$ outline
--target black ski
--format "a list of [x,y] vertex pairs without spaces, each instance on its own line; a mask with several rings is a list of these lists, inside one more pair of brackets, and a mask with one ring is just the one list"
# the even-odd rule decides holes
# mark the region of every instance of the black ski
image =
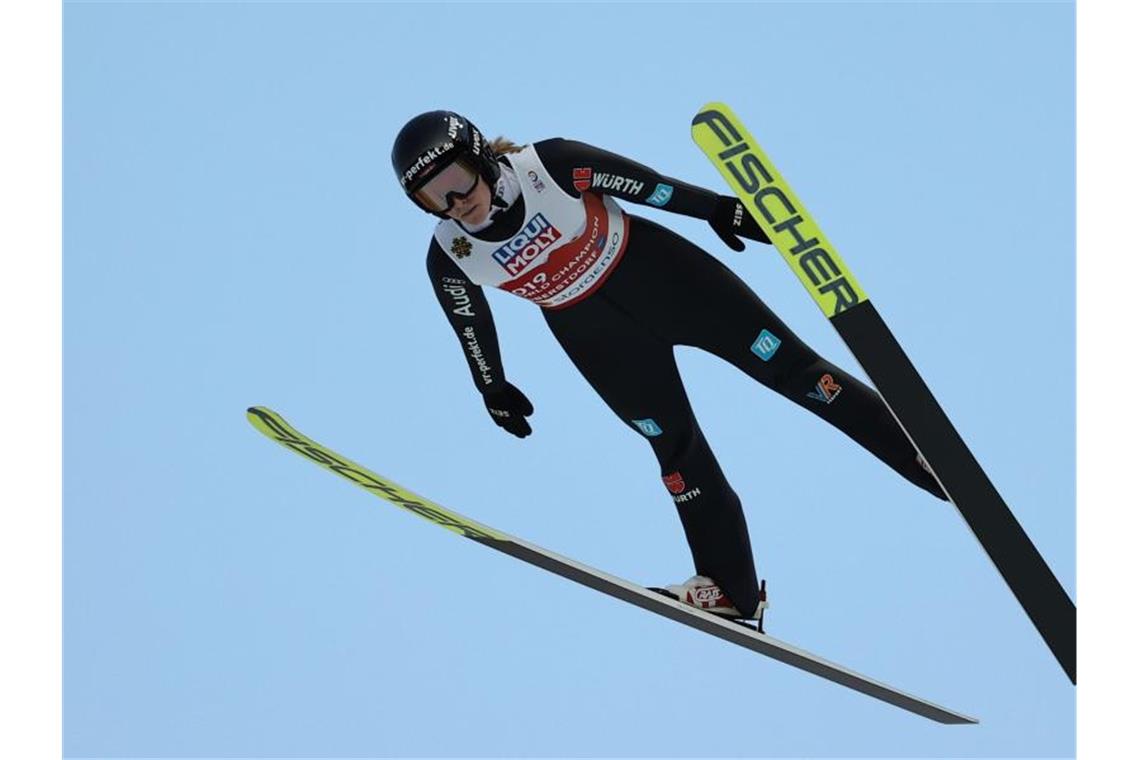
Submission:
[[823,311],[865,371],[907,435],[929,465],[943,490],[951,499],[1072,682],[1076,683],[1076,612],[1074,604],[980,466],[857,281],[804,206],[740,120],[724,103],[709,103],[692,119],[692,137],[719,170]]

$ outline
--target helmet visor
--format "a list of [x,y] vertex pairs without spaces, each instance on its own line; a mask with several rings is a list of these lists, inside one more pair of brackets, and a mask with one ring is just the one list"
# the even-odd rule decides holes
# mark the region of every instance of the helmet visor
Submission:
[[480,176],[477,170],[461,157],[451,163],[412,194],[414,198],[425,208],[438,213],[444,213],[451,208],[456,197],[462,198],[475,190]]

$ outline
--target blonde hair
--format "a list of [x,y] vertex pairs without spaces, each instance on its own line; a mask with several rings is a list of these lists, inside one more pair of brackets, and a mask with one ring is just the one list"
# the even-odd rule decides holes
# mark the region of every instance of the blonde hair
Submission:
[[504,136],[500,136],[493,139],[490,144],[491,151],[497,156],[504,155],[510,153],[518,153],[526,146],[520,146]]

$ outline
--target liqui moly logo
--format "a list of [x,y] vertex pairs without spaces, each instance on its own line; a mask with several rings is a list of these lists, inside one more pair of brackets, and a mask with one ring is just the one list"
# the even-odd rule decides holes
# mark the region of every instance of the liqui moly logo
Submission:
[[492,257],[511,275],[517,275],[541,254],[555,244],[563,235],[540,213],[534,216],[516,236],[492,253]]

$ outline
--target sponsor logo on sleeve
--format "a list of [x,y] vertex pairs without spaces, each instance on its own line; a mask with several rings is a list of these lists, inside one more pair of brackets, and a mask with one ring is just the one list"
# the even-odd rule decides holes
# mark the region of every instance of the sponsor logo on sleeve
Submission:
[[674,188],[670,185],[663,183],[658,183],[654,191],[647,200],[647,203],[659,207],[666,205],[672,196]]
[[655,437],[663,433],[662,428],[651,418],[631,421],[638,429],[642,434],[648,437]]
[[644,187],[644,183],[636,180],[613,174],[605,173],[595,173],[592,178],[591,187],[598,189],[612,191],[634,196],[639,195]]
[[574,188],[581,192],[590,189],[591,185],[592,177],[593,172],[591,168],[585,167],[575,167],[572,172],[573,184]]
[[832,403],[842,390],[842,388],[833,378],[831,374],[823,374],[813,390],[808,392],[808,397],[822,402],[828,404]]
[[550,223],[542,214],[538,213],[528,221],[521,231],[510,240],[492,253],[492,258],[498,263],[512,276],[519,274],[533,261],[550,248],[562,237],[561,232]]
[[452,300],[453,304],[452,313],[460,316],[475,317],[471,303],[471,299],[464,282],[455,278],[447,277],[442,278],[441,288]]
[[739,228],[743,225],[744,206],[739,201],[734,205],[733,222],[733,228]]
[[534,170],[529,170],[527,173],[528,178],[531,182],[535,190],[540,193],[545,190],[545,184],[539,176]]
[[766,329],[763,329],[760,334],[751,346],[751,351],[764,361],[769,361],[775,354],[782,342],[774,335]]
[[451,246],[451,251],[454,256],[459,259],[464,258],[470,254],[472,250],[472,243],[464,236],[461,235],[453,239]]
[[492,368],[486,359],[473,326],[466,326],[461,333],[465,349],[480,377],[484,385],[491,385],[494,381]]

